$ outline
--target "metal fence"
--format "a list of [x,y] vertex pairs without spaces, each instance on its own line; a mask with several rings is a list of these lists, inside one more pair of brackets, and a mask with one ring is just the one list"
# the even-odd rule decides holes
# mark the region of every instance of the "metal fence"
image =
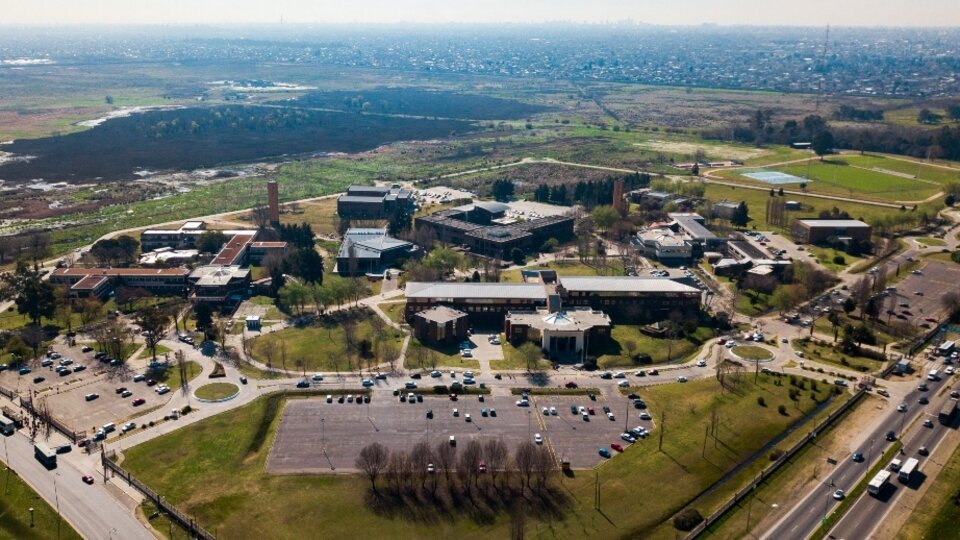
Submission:
[[818,432],[829,426],[862,398],[866,394],[866,390],[859,390],[845,403],[818,424],[804,437],[769,466],[762,470],[759,474],[751,483],[740,490],[730,499],[698,525],[686,536],[684,540],[692,540],[699,537],[709,526],[715,523],[749,494],[766,479],[774,473],[805,446],[816,438]]
[[18,395],[15,391],[8,389],[4,387],[0,386],[0,394],[15,402]]
[[169,503],[160,495],[135,478],[132,474],[113,462],[111,458],[115,456],[115,451],[101,452],[101,461],[104,468],[104,475],[108,470],[121,477],[157,506],[159,510],[167,514],[169,518],[175,521],[186,530],[194,538],[205,540],[215,540],[216,537],[201,527],[196,521]]
[[[86,431],[74,431],[71,427],[49,414],[48,411],[47,418],[52,426],[58,431],[69,439],[74,443],[86,437]],[[33,400],[30,398],[21,396],[21,407],[33,416],[37,415],[36,411],[33,406]]]

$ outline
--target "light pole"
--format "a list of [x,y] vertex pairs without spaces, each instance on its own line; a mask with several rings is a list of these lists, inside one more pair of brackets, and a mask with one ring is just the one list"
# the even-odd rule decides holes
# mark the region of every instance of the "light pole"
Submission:
[[528,440],[529,440],[531,432],[531,423],[532,417],[531,412],[533,411],[528,410]]
[[57,484],[57,477],[60,477],[59,473],[55,473],[54,478],[55,495],[55,499],[57,514],[57,536],[58,540],[59,540],[60,536],[60,532],[61,516],[59,508],[59,502]]
[[30,523],[30,527],[33,528],[34,526],[34,508],[30,506],[29,510],[31,522]]
[[325,417],[321,418],[322,438],[322,447],[325,451]]

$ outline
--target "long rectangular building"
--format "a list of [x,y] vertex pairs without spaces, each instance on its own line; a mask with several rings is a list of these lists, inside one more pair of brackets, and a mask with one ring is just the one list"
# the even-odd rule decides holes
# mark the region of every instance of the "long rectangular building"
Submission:
[[187,277],[190,272],[185,268],[150,269],[138,268],[58,268],[49,275],[51,284],[69,287],[71,297],[78,298],[96,297],[105,299],[116,287],[143,288],[156,295],[185,296],[188,284]]
[[546,308],[558,309],[561,305],[606,311],[614,321],[641,323],[653,322],[668,319],[674,311],[687,318],[699,313],[702,291],[667,278],[637,277],[560,277],[557,284],[531,283],[506,283],[412,282],[406,285],[406,318],[410,321],[415,313],[437,306],[446,306],[466,313],[474,320],[490,321],[500,320],[511,311],[535,311]]

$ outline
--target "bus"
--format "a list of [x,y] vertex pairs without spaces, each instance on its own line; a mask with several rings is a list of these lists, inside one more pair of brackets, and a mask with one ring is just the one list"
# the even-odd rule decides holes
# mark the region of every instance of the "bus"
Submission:
[[49,469],[55,468],[57,464],[57,456],[56,452],[44,443],[37,442],[35,445],[35,455],[36,459]]
[[0,415],[0,432],[4,435],[10,435],[14,433],[17,428],[15,421],[1,414]]
[[887,470],[880,470],[876,475],[869,483],[867,487],[867,492],[877,497],[887,484],[891,475],[891,472]]
[[952,399],[948,399],[944,406],[939,413],[938,419],[941,423],[945,425],[949,425],[955,412],[957,408],[957,402]]
[[910,482],[914,471],[917,469],[919,463],[916,458],[909,458],[900,469],[898,474],[900,482],[905,484]]

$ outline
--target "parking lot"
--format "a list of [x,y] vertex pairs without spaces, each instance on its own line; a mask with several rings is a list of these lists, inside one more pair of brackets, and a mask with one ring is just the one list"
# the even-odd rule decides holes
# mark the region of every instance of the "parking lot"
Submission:
[[[940,300],[943,293],[955,289],[960,281],[960,267],[934,261],[923,265],[920,269],[921,274],[912,274],[896,285],[896,306],[894,310],[915,324],[923,323],[925,318],[934,317],[943,310]],[[911,315],[903,314],[904,310],[908,311]],[[899,306],[902,302],[906,307]]]
[[[148,410],[166,402],[172,397],[173,392],[160,396],[144,382],[133,382],[133,373],[124,376],[104,374],[85,381],[81,384],[61,388],[59,392],[46,393],[45,398],[50,412],[57,418],[77,430],[87,430],[90,437],[93,433],[92,428],[98,428],[107,423],[120,424],[136,413]],[[131,396],[124,398],[116,392],[117,387],[125,387],[132,392]],[[97,399],[86,401],[85,396],[91,393],[100,394]],[[139,398],[146,400],[142,405],[134,406],[133,401]]]
[[[391,450],[401,448],[409,449],[420,440],[427,440],[432,446],[448,442],[449,436],[454,435],[458,448],[471,439],[501,438],[511,450],[522,440],[533,440],[534,434],[541,433],[558,460],[565,459],[575,468],[589,468],[601,461],[598,450],[615,442],[628,446],[621,438],[627,399],[616,399],[608,405],[615,410],[616,421],[608,420],[601,408],[608,403],[601,398],[593,402],[585,396],[532,396],[530,407],[516,407],[517,396],[486,396],[484,403],[473,396],[462,396],[456,402],[444,397],[425,397],[422,403],[401,403],[391,396],[376,393],[369,404],[326,402],[324,398],[288,401],[267,464],[270,473],[323,472],[352,469],[359,450],[369,443],[379,442]],[[572,404],[594,407],[596,413],[587,421],[569,411]],[[629,427],[651,424],[639,420],[638,411],[630,405]],[[543,416],[541,407],[556,407],[558,415]],[[497,416],[481,415],[481,408],[494,409]],[[432,409],[435,417],[427,419],[427,409]],[[459,416],[453,416],[453,408],[459,409]],[[465,421],[468,413],[472,421]]]

